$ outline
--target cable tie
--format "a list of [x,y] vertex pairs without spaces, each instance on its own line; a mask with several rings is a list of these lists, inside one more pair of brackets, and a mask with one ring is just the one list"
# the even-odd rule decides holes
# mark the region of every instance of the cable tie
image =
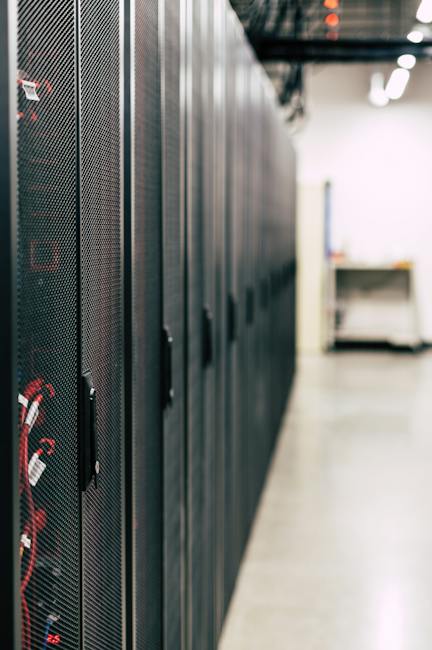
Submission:
[[39,402],[36,400],[34,400],[31,405],[26,418],[25,423],[29,428],[29,432],[30,432],[34,425],[38,417],[39,413]]
[[27,398],[23,395],[20,392],[18,395],[18,403],[22,405],[26,408],[28,408],[28,404],[29,402]]

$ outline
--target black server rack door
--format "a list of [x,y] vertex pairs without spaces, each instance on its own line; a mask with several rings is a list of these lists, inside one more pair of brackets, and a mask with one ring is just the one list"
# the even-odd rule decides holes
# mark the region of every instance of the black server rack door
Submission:
[[205,550],[204,538],[204,373],[212,361],[212,313],[204,303],[204,285],[203,208],[203,169],[202,165],[203,145],[202,77],[201,70],[201,3],[189,1],[187,3],[186,44],[186,116],[186,237],[186,322],[187,332],[185,353],[187,358],[187,432],[186,436],[187,486],[187,573],[187,649],[200,650],[206,646],[204,639],[204,611],[205,603],[203,578]]
[[[213,81],[214,69],[213,44],[214,38],[213,3],[209,0],[203,0],[201,4],[201,37],[203,141],[202,165],[203,171],[203,215],[202,220],[204,260],[204,306],[215,316],[215,269],[214,180],[213,154],[214,146],[214,85]],[[204,570],[203,574],[204,604],[203,622],[204,630],[204,647],[212,649],[215,645],[215,488],[215,424],[214,419],[215,385],[214,363],[207,366],[204,376],[204,475],[205,479],[204,490]]]
[[215,633],[217,639],[222,626],[224,605],[224,573],[225,483],[224,469],[226,417],[226,351],[227,347],[226,334],[226,284],[225,245],[226,230],[225,197],[225,172],[226,120],[226,5],[225,0],[216,0],[213,4],[214,38],[214,145],[213,153],[215,191],[214,195],[215,251],[215,399],[215,465],[215,478],[216,516],[215,539],[216,550],[215,587],[216,600],[215,607]]
[[132,594],[132,647],[136,650],[162,649],[162,440],[160,355],[161,319],[161,139],[160,78],[158,0],[135,0],[131,14],[132,40],[130,79],[133,86],[133,101],[130,124],[132,211],[130,238],[130,286],[131,308],[127,335],[130,347],[131,381],[130,395],[132,439],[130,450],[132,481],[130,486],[131,514],[129,537],[131,545],[130,567]]
[[272,322],[270,316],[270,303],[271,297],[269,276],[272,258],[269,246],[269,223],[271,216],[271,208],[273,197],[271,182],[271,158],[272,154],[269,125],[269,115],[271,107],[270,98],[266,92],[263,114],[263,134],[262,139],[263,145],[262,158],[263,172],[267,170],[263,179],[260,222],[259,226],[261,243],[261,289],[262,333],[261,346],[263,381],[265,434],[265,451],[266,459],[270,458],[272,447],[271,440],[272,436],[271,421],[271,380],[270,370],[271,366],[270,349],[270,343],[272,335]]
[[0,299],[3,311],[0,328],[0,366],[3,370],[4,385],[0,395],[0,407],[3,423],[3,433],[0,444],[0,451],[3,461],[0,479],[0,514],[3,525],[2,539],[0,546],[0,580],[3,596],[3,619],[8,622],[3,631],[2,640],[5,647],[17,650],[21,647],[20,600],[18,595],[20,587],[19,562],[19,531],[18,442],[16,433],[17,403],[16,399],[17,391],[15,334],[16,326],[15,312],[16,298],[16,115],[16,10],[12,3],[2,3],[0,10],[0,74],[3,81],[3,92],[0,101],[0,130],[2,145],[0,156],[0,200],[3,212],[0,222],[0,272],[2,280],[0,288]]
[[226,150],[225,154],[226,168],[225,206],[226,214],[225,253],[226,267],[226,325],[227,329],[226,380],[226,409],[225,452],[224,456],[225,472],[224,506],[225,510],[224,545],[224,595],[223,612],[226,613],[233,589],[236,566],[234,549],[235,545],[235,436],[236,432],[235,421],[234,377],[236,353],[236,314],[237,296],[234,271],[235,265],[234,251],[235,233],[235,211],[236,207],[235,194],[236,170],[235,166],[237,105],[235,101],[236,61],[236,25],[232,11],[228,10],[226,29]]
[[262,385],[263,375],[260,354],[261,324],[261,315],[259,289],[259,278],[261,265],[259,232],[258,228],[261,209],[263,179],[266,173],[261,164],[262,146],[262,89],[261,70],[254,58],[251,70],[252,74],[251,93],[251,129],[254,135],[252,140],[251,175],[250,239],[250,266],[251,274],[250,283],[253,293],[253,321],[251,331],[250,354],[250,363],[254,371],[251,375],[252,379],[250,396],[251,406],[249,413],[252,419],[249,431],[253,441],[251,453],[251,466],[249,495],[251,507],[251,517],[253,517],[261,489],[263,477],[267,461],[263,447],[263,438],[265,434],[264,410]]
[[183,560],[184,510],[184,374],[184,230],[183,226],[184,212],[183,182],[184,178],[183,129],[183,87],[184,43],[183,38],[184,0],[162,0],[160,7],[161,98],[162,112],[162,146],[163,278],[163,326],[165,330],[165,367],[163,404],[164,408],[163,437],[164,471],[163,483],[164,541],[164,649],[173,650],[183,646],[184,622],[184,564]]
[[[124,543],[123,468],[124,464],[123,325],[123,261],[122,166],[121,136],[122,131],[121,50],[121,9],[119,0],[79,0],[79,138],[81,256],[81,318],[82,372],[87,374],[96,392],[97,411],[95,441],[100,473],[82,488],[83,600],[83,645],[86,650],[116,650],[124,645]],[[83,408],[88,397],[83,394]],[[90,470],[97,475],[97,467]]]
[[243,284],[242,291],[243,312],[242,363],[242,451],[243,465],[242,488],[243,540],[242,553],[246,545],[250,524],[250,512],[249,481],[253,440],[248,427],[255,423],[251,422],[250,410],[253,406],[250,399],[252,382],[250,358],[252,315],[251,285],[250,226],[251,204],[251,158],[252,154],[251,103],[251,72],[250,68],[251,58],[249,49],[245,47],[242,52],[245,96],[244,100],[242,128],[244,129],[243,154],[243,183],[244,201],[242,219],[242,280]]
[[19,466],[22,647],[26,650],[55,643],[71,650],[78,648],[80,641],[80,544],[78,466],[78,350],[77,203],[76,153],[77,149],[75,63],[76,58],[75,5],[73,0],[61,0],[47,9],[45,1],[21,0],[18,4],[16,89],[18,101],[17,120],[18,246],[17,287],[17,371],[19,396]]
[[234,173],[233,182],[235,208],[233,219],[233,276],[234,294],[236,301],[236,339],[233,380],[233,389],[235,397],[234,416],[235,427],[234,450],[234,473],[235,477],[234,496],[235,543],[234,554],[234,567],[239,567],[244,546],[245,530],[245,508],[243,489],[246,472],[244,440],[243,442],[245,410],[245,387],[243,383],[245,375],[244,365],[245,359],[245,312],[244,297],[246,284],[244,262],[244,231],[246,191],[245,184],[245,140],[246,130],[245,126],[246,112],[246,81],[243,44],[238,35],[237,40],[235,70],[235,107]]
[[257,386],[256,349],[257,327],[256,263],[256,230],[255,226],[257,209],[257,196],[259,183],[258,172],[258,165],[260,132],[258,99],[259,81],[255,59],[249,46],[245,52],[247,75],[247,122],[246,155],[247,166],[246,171],[246,198],[245,229],[244,233],[245,241],[246,290],[245,294],[246,312],[246,360],[245,364],[246,374],[244,379],[246,412],[244,434],[247,474],[245,481],[245,506],[247,514],[246,532],[248,536],[253,519],[256,499],[256,490],[258,481],[257,460],[259,430],[257,418],[257,399],[256,390]]
[[289,256],[288,260],[289,270],[288,282],[289,320],[289,326],[288,357],[289,361],[288,374],[289,378],[288,393],[290,388],[296,367],[296,281],[297,277],[296,273],[297,269],[296,256],[296,221],[297,217],[296,212],[297,201],[296,190],[296,157],[294,149],[290,145],[289,149],[290,193],[287,208],[289,212],[288,243]]

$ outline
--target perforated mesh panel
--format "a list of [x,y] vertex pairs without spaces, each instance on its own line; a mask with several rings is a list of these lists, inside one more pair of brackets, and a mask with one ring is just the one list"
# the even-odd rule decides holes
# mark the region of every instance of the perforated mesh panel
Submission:
[[[47,632],[66,650],[119,650],[125,648],[125,620],[132,624],[130,641],[136,650],[214,650],[231,594],[280,421],[294,366],[294,158],[272,99],[264,90],[253,56],[235,22],[228,20],[228,37],[225,42],[226,6],[225,0],[135,0],[132,7],[134,58],[132,98],[132,151],[126,150],[126,182],[131,162],[133,196],[124,195],[134,210],[123,235],[122,35],[122,10],[121,0],[61,0],[51,5],[37,0],[19,0],[19,78],[34,82],[39,101],[31,101],[19,84],[18,157],[19,203],[18,334],[20,391],[40,376],[47,385],[41,414],[29,438],[30,456],[39,448],[46,467],[32,491],[21,495],[21,529],[32,537],[31,519],[39,524],[33,570],[25,595],[31,621],[25,612],[25,649],[43,648]],[[91,370],[97,394],[100,473],[97,490],[93,483],[81,498],[78,487],[78,375]],[[161,329],[166,326],[173,340],[173,404],[161,412]],[[203,307],[213,314],[214,359],[203,368]],[[227,310],[229,293],[235,299],[236,340],[228,343]],[[24,537],[22,571],[24,576],[33,556]],[[123,255],[132,274],[123,278]],[[126,586],[124,557],[132,571]],[[125,472],[124,446],[130,454]],[[124,378],[131,392],[124,398]],[[32,499],[40,513],[32,516]],[[28,460],[21,458],[25,477]],[[253,319],[249,298],[254,295]]]
[[200,650],[204,645],[203,632],[204,588],[203,575],[204,548],[206,541],[204,537],[204,441],[203,366],[203,311],[204,305],[203,278],[204,271],[203,230],[203,194],[202,145],[203,129],[202,118],[200,30],[200,16],[202,8],[199,3],[188,2],[188,10],[187,49],[189,78],[187,84],[187,225],[188,235],[187,239],[188,321],[188,431],[187,435],[188,485],[188,554],[187,558],[188,580],[188,648]]
[[[24,592],[23,621],[23,648],[42,648],[48,634],[60,635],[62,648],[74,650],[79,646],[79,498],[77,475],[77,269],[76,186],[76,126],[74,1],[62,0],[51,5],[38,0],[20,0],[18,7],[18,324],[18,383],[20,392],[30,396],[29,383],[39,378],[53,387],[55,395],[45,392],[39,416],[28,438],[28,452],[20,461],[22,487],[29,460],[39,450],[39,459],[46,467],[36,484],[21,492],[21,532],[30,540],[31,546],[22,545],[22,580],[27,574],[31,577]],[[38,101],[27,99],[20,80],[35,82]],[[32,521],[38,530],[37,536],[32,529]],[[37,513],[32,515],[31,501]]]
[[244,122],[245,92],[245,82],[243,58],[243,51],[238,34],[238,24],[233,20],[232,28],[235,32],[235,44],[232,49],[234,82],[233,101],[235,108],[230,117],[233,121],[232,162],[232,171],[228,185],[231,198],[230,224],[232,255],[232,290],[236,305],[236,340],[233,348],[232,371],[232,411],[231,418],[233,434],[233,493],[232,497],[233,521],[231,559],[232,573],[230,580],[234,583],[241,557],[243,545],[245,510],[243,502],[243,477],[245,469],[245,458],[243,442],[244,394],[243,376],[245,318],[244,317],[244,289],[245,285],[243,265],[243,229],[245,204],[244,165],[244,148],[245,126]]
[[226,206],[225,199],[226,177],[226,24],[226,5],[224,0],[218,0],[213,3],[214,15],[214,120],[215,124],[214,137],[214,167],[213,171],[215,186],[215,290],[216,294],[215,307],[215,379],[216,383],[215,400],[215,409],[216,479],[215,483],[216,503],[215,541],[216,548],[215,613],[216,639],[221,631],[224,610],[224,531],[226,523],[225,518],[225,446],[226,424],[226,365],[227,325],[226,316],[227,300],[226,277]]
[[164,499],[164,646],[167,650],[180,648],[183,631],[182,626],[183,604],[181,595],[183,582],[182,565],[183,555],[182,540],[183,532],[182,511],[184,507],[183,479],[184,427],[184,383],[183,324],[184,320],[183,263],[183,210],[181,188],[183,177],[182,131],[183,127],[180,99],[180,73],[182,57],[180,32],[180,0],[165,0],[162,5],[164,19],[161,37],[162,67],[162,118],[163,217],[163,321],[173,339],[172,372],[174,395],[173,404],[165,410],[163,439],[164,449],[164,477],[163,481]]
[[[225,238],[226,254],[226,274],[227,302],[230,298],[235,301],[236,291],[234,271],[235,267],[234,248],[235,244],[236,188],[236,121],[238,110],[236,103],[235,87],[236,79],[236,49],[237,41],[232,16],[228,15],[226,28],[226,74],[227,78],[226,89],[226,192],[225,200],[226,212],[226,234]],[[226,420],[225,443],[225,486],[224,569],[224,612],[226,611],[233,589],[236,566],[235,562],[236,526],[235,509],[236,451],[235,404],[235,383],[234,379],[237,344],[236,340],[230,340],[229,335],[227,339],[226,372]]]
[[133,490],[133,532],[134,636],[137,650],[159,650],[162,646],[162,436],[160,384],[161,282],[161,178],[160,67],[158,44],[158,0],[137,0],[135,6],[135,119],[133,131],[134,196],[135,200],[132,235],[133,286],[132,290],[133,376],[133,440],[132,457],[134,477]]
[[[203,124],[203,209],[204,273],[204,304],[215,314],[215,258],[214,193],[215,195],[213,154],[214,148],[214,125],[213,48],[214,38],[212,2],[208,0],[203,0],[201,11],[201,57]],[[206,369],[204,376],[204,474],[205,478],[204,491],[205,498],[204,509],[204,556],[203,560],[204,572],[203,578],[204,588],[203,622],[204,630],[204,647],[213,648],[215,643],[215,481],[215,380],[214,363]]]
[[80,8],[80,171],[82,306],[82,370],[91,370],[97,395],[98,415],[98,442],[101,471],[97,490],[92,484],[83,496],[83,553],[84,647],[88,650],[116,650],[123,647],[123,443],[124,436],[123,417],[122,238],[120,131],[120,9],[118,0],[82,0]]

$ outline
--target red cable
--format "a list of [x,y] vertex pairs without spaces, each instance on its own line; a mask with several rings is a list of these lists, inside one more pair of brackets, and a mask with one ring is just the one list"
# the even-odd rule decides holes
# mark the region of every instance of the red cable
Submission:
[[22,629],[23,645],[26,650],[31,650],[31,622],[30,615],[28,607],[27,602],[23,593],[21,594],[22,610]]
[[24,593],[32,576],[36,562],[37,542],[37,528],[35,520],[35,511],[33,499],[31,495],[31,487],[28,491],[26,488],[26,494],[28,502],[30,526],[30,535],[31,541],[30,552],[30,556],[26,572],[21,584],[21,592]]
[[31,486],[29,480],[28,470],[29,458],[29,437],[31,424],[25,422],[29,408],[28,407],[32,398],[37,395],[33,400],[32,405],[36,400],[39,407],[43,400],[42,390],[45,386],[50,398],[54,397],[55,393],[53,386],[50,384],[45,384],[42,378],[38,378],[28,384],[24,392],[24,396],[27,401],[27,406],[22,405],[20,416],[21,429],[19,447],[19,460],[20,496],[24,490],[27,500],[29,521],[26,527],[29,531],[31,541],[30,550],[30,555],[26,572],[21,582],[21,596],[23,616],[22,625],[22,635],[26,650],[31,650],[31,619],[29,610],[25,596],[25,591],[29,583],[33,573],[36,562],[37,552],[37,535],[38,529],[36,519],[36,515]]
[[21,582],[21,595],[23,615],[22,626],[22,630],[23,642],[25,650],[31,650],[31,619],[25,595],[25,591],[31,578],[36,561],[37,539],[37,534],[35,522],[35,512],[33,499],[27,471],[25,471],[28,465],[28,442],[29,426],[25,424],[22,428],[21,443],[21,479],[24,480],[24,487],[28,505],[29,523],[25,526],[28,528],[31,541],[29,561],[25,575]]

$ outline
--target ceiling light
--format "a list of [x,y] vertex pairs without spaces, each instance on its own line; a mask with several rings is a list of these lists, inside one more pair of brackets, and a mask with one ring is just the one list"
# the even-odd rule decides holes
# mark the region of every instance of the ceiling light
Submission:
[[410,54],[406,54],[399,56],[399,57],[397,61],[399,66],[407,70],[411,70],[415,66],[416,62],[416,58],[414,55]]
[[424,23],[428,23],[432,22],[432,0],[422,0],[418,9],[417,14],[417,18],[420,22]]
[[401,98],[405,90],[409,80],[410,74],[408,70],[401,68],[396,68],[392,73],[385,89],[385,91],[388,97],[393,100],[396,100]]
[[384,87],[384,77],[382,73],[378,72],[372,75],[371,79],[371,83],[369,95],[369,101],[373,106],[381,108],[386,106],[389,102],[389,98],[386,93]]
[[408,40],[414,43],[420,43],[422,42],[424,38],[424,34],[419,30],[416,29],[412,31],[407,35]]
[[335,13],[331,13],[326,16],[325,21],[326,24],[331,27],[335,27],[338,26],[340,21],[339,16]]

